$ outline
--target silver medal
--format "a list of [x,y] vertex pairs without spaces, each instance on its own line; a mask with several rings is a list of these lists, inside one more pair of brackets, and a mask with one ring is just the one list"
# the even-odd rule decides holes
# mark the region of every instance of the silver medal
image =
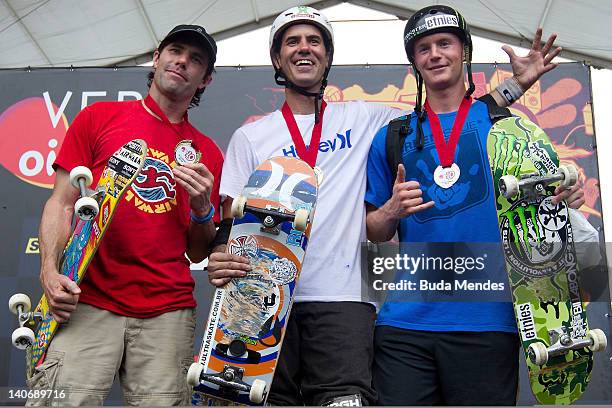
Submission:
[[434,174],[434,180],[437,185],[445,189],[449,188],[455,184],[458,180],[460,176],[460,170],[456,163],[454,163],[449,167],[443,167],[440,165],[435,169]]

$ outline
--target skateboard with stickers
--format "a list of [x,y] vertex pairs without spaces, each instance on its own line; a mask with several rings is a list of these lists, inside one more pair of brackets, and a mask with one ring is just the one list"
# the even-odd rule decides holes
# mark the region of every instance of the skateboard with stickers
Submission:
[[552,199],[556,185],[569,187],[577,183],[578,173],[572,165],[559,165],[559,158],[554,146],[543,130],[530,121],[517,117],[509,117],[496,122],[488,133],[487,150],[494,183],[496,209],[519,335],[525,355],[532,392],[540,404],[569,404],[579,399],[590,381],[593,364],[593,352],[605,350],[607,341],[605,333],[599,329],[588,329],[586,306],[580,289],[579,270],[568,208],[564,201],[554,205]]
[[191,365],[187,375],[187,383],[194,388],[192,405],[264,405],[275,370],[310,234],[317,199],[318,185],[315,173],[308,164],[296,158],[275,157],[261,163],[252,173],[241,195],[234,199],[232,205],[233,223],[227,246],[227,252],[249,258],[252,268],[245,277],[233,279],[215,292],[197,361]]
[[[113,217],[123,195],[135,180],[143,166],[147,153],[147,143],[137,138],[125,144],[110,157],[93,191],[88,188],[93,180],[93,175],[88,168],[81,166],[76,167],[70,171],[70,183],[79,190],[81,196],[75,203],[76,224],[61,257],[58,270],[77,284],[81,282]],[[26,350],[26,375],[28,379],[34,375],[36,367],[43,363],[47,349],[59,326],[50,313],[46,296],[43,294],[36,308],[32,311],[30,298],[24,294],[18,293],[9,298],[9,309],[18,316],[19,327],[12,334],[12,342],[15,347]]]

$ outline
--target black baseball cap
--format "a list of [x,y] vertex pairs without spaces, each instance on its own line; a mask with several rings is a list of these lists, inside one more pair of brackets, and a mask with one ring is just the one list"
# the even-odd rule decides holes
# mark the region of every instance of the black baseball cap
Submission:
[[178,35],[192,35],[197,40],[204,49],[208,51],[211,66],[215,63],[216,59],[217,48],[215,40],[208,34],[204,28],[198,25],[178,25],[171,30],[161,42],[158,48],[160,51],[169,43],[175,39]]

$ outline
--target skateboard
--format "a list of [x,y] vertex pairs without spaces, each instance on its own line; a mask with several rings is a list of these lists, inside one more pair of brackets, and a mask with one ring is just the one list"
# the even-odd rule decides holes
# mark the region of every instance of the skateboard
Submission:
[[[79,165],[70,171],[70,183],[79,190],[81,196],[75,203],[76,224],[61,257],[58,270],[78,284],[82,281],[88,266],[93,258],[123,195],[138,175],[144,163],[147,152],[147,144],[138,138],[127,143],[111,156],[94,190],[88,190],[93,180],[92,172],[87,168]],[[12,342],[15,347],[26,350],[26,374],[28,379],[32,377],[36,369],[44,360],[46,351],[58,328],[58,324],[50,314],[46,296],[43,294],[36,308],[31,312],[31,302],[27,295],[19,293],[12,296],[9,300],[9,309],[18,316],[19,326],[12,334]]]
[[233,279],[215,292],[198,359],[188,370],[187,383],[194,388],[192,405],[264,405],[273,378],[312,226],[318,189],[315,173],[309,165],[299,159],[287,157],[275,157],[261,163],[251,175],[241,195],[234,199],[232,205],[233,223],[226,252],[248,258],[253,269],[245,277]]
[[557,184],[569,187],[577,183],[578,175],[576,168],[570,165],[559,165],[559,158],[552,143],[541,128],[529,121],[515,116],[497,121],[488,133],[487,150],[494,182],[495,198],[502,244],[519,334],[526,360],[532,392],[541,404],[569,404],[579,399],[590,381],[593,364],[593,352],[605,350],[607,338],[601,329],[589,330],[585,303],[582,298],[573,234],[566,202],[552,204],[552,197]]

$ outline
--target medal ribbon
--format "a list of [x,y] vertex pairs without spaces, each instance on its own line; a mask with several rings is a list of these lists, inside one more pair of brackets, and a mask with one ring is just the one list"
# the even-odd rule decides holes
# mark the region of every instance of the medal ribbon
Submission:
[[307,150],[303,138],[295,120],[293,113],[286,102],[283,105],[281,111],[286,123],[293,142],[296,148],[298,156],[312,167],[315,167],[322,130],[322,126],[325,109],[327,105],[323,99],[321,106],[319,121],[314,124],[311,141]]
[[191,127],[186,125],[188,121],[188,116],[186,112],[181,123],[173,124],[167,117],[160,107],[150,95],[148,95],[141,101],[146,111],[161,121],[166,124],[178,135],[180,139],[184,139],[182,132],[186,132],[188,130],[192,140],[191,144],[196,151],[200,151],[199,150],[195,143],[195,134]]
[[463,126],[471,105],[472,97],[467,98],[463,98],[453,125],[448,142],[445,141],[444,133],[441,127],[440,121],[438,116],[431,108],[428,101],[425,102],[425,108],[430,120],[431,128],[437,152],[439,157],[441,167],[449,167],[453,164],[456,148]]

